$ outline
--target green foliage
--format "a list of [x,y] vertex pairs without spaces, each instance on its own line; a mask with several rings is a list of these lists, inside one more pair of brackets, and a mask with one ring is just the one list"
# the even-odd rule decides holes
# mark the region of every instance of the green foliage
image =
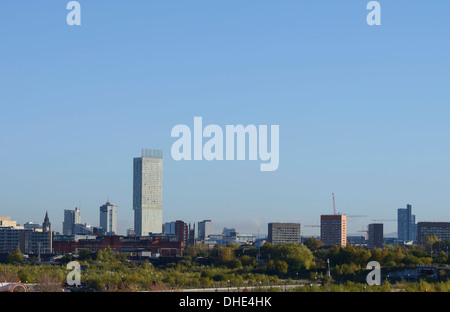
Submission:
[[438,244],[443,242],[435,235],[427,235],[425,238],[424,246],[429,250],[437,249],[438,248]]
[[313,256],[311,252],[305,245],[293,243],[285,243],[283,244],[278,244],[274,245],[270,244],[264,245],[261,250],[265,257],[271,260],[284,260],[288,267],[286,271],[292,274],[305,270],[308,270],[313,260]]
[[[0,270],[9,274],[6,278],[47,286],[41,288],[52,291],[50,286],[57,285],[52,289],[60,290],[60,283],[65,284],[65,278],[68,272],[64,264],[72,260],[77,260],[86,269],[82,271],[82,283],[92,290],[99,291],[138,291],[142,290],[155,291],[183,288],[222,287],[241,287],[260,286],[259,290],[279,291],[280,287],[268,289],[267,287],[295,283],[307,278],[315,285],[298,287],[295,291],[327,291],[327,259],[330,260],[332,283],[332,291],[425,291],[448,291],[450,284],[448,280],[449,271],[443,268],[438,271],[438,282],[422,281],[415,283],[390,284],[385,281],[382,286],[368,286],[365,282],[367,262],[374,260],[381,264],[385,273],[416,265],[449,262],[445,252],[435,250],[432,259],[425,246],[386,246],[382,249],[375,248],[371,250],[350,245],[343,247],[318,248],[320,242],[309,239],[308,246],[314,251],[314,255],[306,245],[292,243],[282,244],[266,244],[260,248],[261,261],[256,260],[258,249],[254,247],[230,245],[226,247],[217,246],[210,248],[205,245],[199,245],[186,247],[185,257],[170,263],[152,265],[148,260],[137,263],[129,263],[124,255],[107,248],[94,253],[86,250],[80,250],[76,256],[68,255],[64,257],[61,265],[21,263],[19,252],[12,253],[10,259],[12,263],[0,266]],[[443,247],[447,242],[439,242]]]
[[234,258],[234,251],[232,247],[215,247],[217,250],[217,260],[218,264],[220,264],[225,265],[230,263]]
[[18,246],[16,246],[13,251],[13,252],[8,255],[7,258],[7,263],[19,263],[24,260],[24,256],[20,250]]
[[94,255],[95,254],[91,251],[87,249],[83,249],[79,251],[78,252],[78,260],[83,261],[81,260],[93,259]]
[[323,243],[315,238],[307,238],[305,242],[305,246],[310,250],[313,252],[318,251],[316,250],[323,246]]

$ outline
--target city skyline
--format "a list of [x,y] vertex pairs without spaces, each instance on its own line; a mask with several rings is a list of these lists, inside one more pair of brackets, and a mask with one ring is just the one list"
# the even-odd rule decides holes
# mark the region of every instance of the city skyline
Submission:
[[[233,227],[242,233],[265,233],[269,222],[293,222],[302,224],[303,234],[319,234],[318,230],[303,225],[320,224],[320,216],[333,213],[331,194],[336,193],[336,210],[342,214],[368,216],[348,219],[348,234],[354,234],[376,219],[396,219],[398,208],[412,204],[417,221],[450,221],[447,192],[450,187],[450,147],[448,143],[450,103],[449,28],[446,24],[449,1],[435,6],[383,1],[383,25],[374,28],[366,24],[367,1],[303,2],[287,0],[281,5],[272,1],[215,2],[200,0],[193,3],[147,1],[143,3],[116,2],[112,3],[82,2],[82,26],[68,26],[66,4],[47,1],[24,3],[19,1],[0,3],[0,33],[5,48],[0,50],[0,103],[2,110],[0,119],[0,213],[23,224],[30,221],[39,223],[47,210],[54,230],[62,232],[64,209],[81,208],[84,222],[99,225],[98,207],[109,198],[117,207],[117,227],[120,234],[133,227],[133,171],[131,161],[144,146],[155,147],[164,151],[163,221],[180,220],[192,223],[211,218],[217,233],[224,227]],[[279,166],[275,172],[259,172],[260,161],[176,161],[169,156],[172,144],[171,129],[176,125],[185,124],[191,127],[194,116],[202,116],[204,124],[231,125],[279,125]],[[396,222],[384,223],[384,234],[396,232]]]
[[[306,227],[316,227],[322,229],[312,234],[307,231],[307,234],[299,231],[302,237],[315,237],[322,239],[323,234],[322,224],[324,218],[336,218],[345,220],[343,235],[344,242],[348,236],[368,236],[370,232],[370,226],[382,224],[383,228],[386,223],[373,223],[373,221],[385,221],[389,222],[396,221],[397,231],[386,233],[383,237],[394,237],[401,241],[408,241],[415,240],[414,236],[417,232],[417,228],[419,221],[416,221],[416,216],[411,214],[412,209],[412,205],[406,204],[406,208],[397,208],[397,219],[373,219],[367,225],[354,233],[347,231],[347,214],[338,214],[340,213],[320,215],[321,225],[313,224],[302,224]],[[104,229],[107,235],[129,235],[124,233],[132,230],[135,232],[134,228],[127,228],[122,232],[112,230],[108,232],[108,229],[116,229],[117,218],[116,220],[117,206],[108,202],[100,207],[100,220],[98,224],[81,221],[81,208],[76,206],[74,210],[64,209],[64,220],[70,219],[68,226],[78,225],[82,227],[86,224],[92,229],[98,227]],[[411,224],[416,230],[412,232],[410,236],[407,236],[403,233],[405,225],[403,220],[405,217],[399,211],[408,211],[410,216]],[[298,224],[299,226],[303,223],[277,222],[269,221],[264,225],[269,226],[268,232],[262,231],[258,226],[258,233],[250,233],[258,236],[265,235],[267,239],[270,235],[270,228],[271,224]],[[192,220],[193,224],[198,224],[198,231],[205,231],[205,229],[201,230],[205,222],[213,223],[213,220]],[[226,227],[221,227],[214,232],[211,230],[213,226],[209,225],[208,233],[215,235],[220,234],[228,228]],[[161,233],[165,233],[164,226],[172,222],[162,221],[161,224],[162,228],[160,232],[153,232],[154,234]],[[44,223],[48,223],[47,226],[50,227],[48,212],[46,211]],[[66,235],[71,233],[64,232],[64,228],[66,221],[62,221],[62,232],[56,231]],[[433,221],[422,221],[422,223],[431,223],[448,222],[440,220],[439,222]],[[28,221],[22,225],[33,224],[39,224],[32,221]],[[349,217],[369,217],[362,215],[354,215]],[[364,235],[356,232],[368,232]],[[237,230],[237,233],[246,234],[238,230]],[[105,228],[102,223],[108,224]],[[222,224],[219,220],[218,225]],[[197,238],[197,231],[195,235]],[[190,221],[185,224],[191,223]]]
[[[162,157],[163,151],[160,150],[141,148],[142,153],[141,157],[134,157],[133,160],[134,165],[133,174],[133,188],[137,187],[141,189],[143,184],[154,184],[152,179],[146,181],[136,182],[136,179],[142,179],[146,172],[148,177],[154,178],[154,174],[161,175],[157,180],[162,181]],[[412,204],[406,204],[406,208],[400,208],[394,209],[397,215],[395,229],[387,223],[388,233],[385,232],[385,237],[397,237],[402,241],[406,241],[411,240],[412,234],[406,236],[403,233],[405,225],[403,220],[404,218],[411,219],[411,223],[417,228],[418,220],[415,215],[411,215],[412,208]],[[99,223],[91,222],[81,221],[81,210],[79,205],[73,209],[64,209],[64,216],[61,228],[61,231],[55,230],[58,232],[65,233],[64,228],[64,224],[69,217],[72,221],[68,223],[77,224],[82,226],[86,224],[93,227],[97,226],[102,227],[102,210],[100,210]],[[259,220],[260,222],[257,227],[257,232],[245,231],[237,231],[243,233],[248,233],[262,235],[269,235],[269,231],[264,231],[264,227],[273,223],[279,222],[280,217],[276,221],[270,220],[266,222]],[[367,225],[360,228],[355,227],[356,222],[353,223],[353,232],[345,230],[346,236],[365,236],[356,232],[364,232],[366,228],[368,231],[370,223],[372,223],[381,219],[372,219],[365,224]],[[321,237],[321,230],[303,232],[305,228],[302,228],[301,237]],[[222,233],[222,229],[229,227],[233,227],[233,224],[225,223],[216,220],[216,225],[219,224],[219,228],[212,234],[218,234]],[[117,206],[113,204],[110,204],[109,197],[106,204],[100,206],[100,209],[109,205],[114,206],[114,228],[117,228]],[[125,235],[126,232],[131,229],[135,232],[135,227],[122,227],[121,230],[117,230],[116,235]],[[298,224],[306,225],[306,227],[321,227],[314,221],[311,223],[303,223],[298,220]],[[142,170],[142,164],[144,157],[150,162],[148,168]],[[162,207],[159,207],[160,213],[157,219],[161,218],[161,227],[168,221],[162,218]],[[182,220],[188,223],[199,224],[205,221],[185,219]],[[372,217],[376,218],[376,215],[371,216],[363,215],[354,215],[353,217],[363,218],[367,219]],[[333,217],[333,214],[325,213],[317,216],[320,221],[323,216]],[[134,225],[138,222],[136,212],[133,217]],[[244,224],[241,228],[245,228],[244,220],[237,220],[237,223]],[[346,216],[346,214],[334,211],[336,217],[338,215]],[[333,209],[335,209],[334,194],[332,192],[333,202]],[[161,194],[162,182],[161,185],[156,187]],[[160,203],[162,202],[162,193],[157,201]],[[429,220],[425,218],[425,222],[438,222],[433,220]],[[160,231],[156,231],[152,233],[163,233],[163,227]],[[394,219],[387,219],[384,221],[394,221]],[[137,196],[142,193],[138,192],[133,197]],[[280,223],[290,223],[285,220]],[[141,173],[136,175],[137,171],[142,171]],[[46,218],[48,218],[48,211],[46,211]],[[27,220],[26,222],[34,223],[33,221]],[[351,220],[346,226],[352,224]],[[160,163],[156,164],[155,168],[155,161]],[[145,196],[150,196],[151,192]],[[411,230],[408,226],[408,231],[412,231]],[[158,171],[154,171],[156,167]],[[156,189],[154,185],[152,189]],[[382,224],[386,227],[386,223]],[[58,229],[58,225],[54,228]],[[410,214],[406,214],[407,211]],[[148,198],[149,203],[150,198]],[[301,219],[300,215],[299,220]]]

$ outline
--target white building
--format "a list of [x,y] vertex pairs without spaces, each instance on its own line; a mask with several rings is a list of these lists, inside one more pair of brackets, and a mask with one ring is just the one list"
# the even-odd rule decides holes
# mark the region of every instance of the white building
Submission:
[[117,206],[113,205],[108,200],[107,203],[101,206],[100,209],[100,227],[104,229],[105,230],[107,235],[116,234],[117,232]]
[[73,210],[64,210],[63,232],[64,235],[69,235],[73,234],[75,224],[80,224],[81,222],[81,212],[79,207],[77,207]]
[[201,241],[203,241],[213,234],[213,225],[211,220],[204,220],[200,222],[198,222],[198,239]]
[[137,236],[147,236],[151,233],[162,233],[162,187],[163,167],[162,150],[142,149],[142,157],[138,158],[134,158],[133,200],[134,218],[134,229]]

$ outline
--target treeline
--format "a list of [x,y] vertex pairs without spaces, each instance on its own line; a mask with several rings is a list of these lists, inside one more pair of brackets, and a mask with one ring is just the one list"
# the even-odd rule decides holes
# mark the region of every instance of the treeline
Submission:
[[[450,241],[442,242],[432,237],[424,245],[400,246],[386,246],[382,249],[372,249],[350,246],[325,248],[319,240],[309,239],[303,244],[288,243],[275,245],[269,244],[260,247],[228,245],[210,248],[205,245],[187,246],[183,256],[170,263],[153,264],[148,261],[132,262],[126,259],[126,255],[114,252],[109,248],[95,252],[81,250],[75,255],[67,255],[62,258],[60,265],[34,265],[32,261],[26,262],[18,249],[8,257],[9,264],[0,265],[0,281],[19,281],[39,284],[42,290],[63,289],[68,271],[65,264],[76,259],[82,266],[81,279],[84,289],[99,291],[161,291],[180,288],[276,286],[283,284],[310,283],[310,291],[323,291],[327,281],[327,271],[330,267],[332,285],[337,291],[346,285],[348,289],[365,289],[365,278],[367,274],[366,268],[368,261],[378,261],[383,268],[401,269],[423,264],[450,264],[446,251]],[[438,276],[441,289],[447,287],[447,271],[440,270]],[[388,289],[389,284],[383,284],[383,289]],[[298,291],[304,291],[308,288],[299,288]],[[408,289],[413,291],[413,285]],[[415,289],[421,289],[418,285]]]

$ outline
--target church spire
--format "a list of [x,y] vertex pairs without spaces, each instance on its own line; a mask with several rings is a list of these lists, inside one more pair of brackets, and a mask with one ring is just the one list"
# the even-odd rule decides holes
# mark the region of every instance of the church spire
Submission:
[[44,222],[42,227],[44,232],[50,232],[51,230],[51,224],[49,220],[48,213],[46,210],[46,216],[45,214]]

